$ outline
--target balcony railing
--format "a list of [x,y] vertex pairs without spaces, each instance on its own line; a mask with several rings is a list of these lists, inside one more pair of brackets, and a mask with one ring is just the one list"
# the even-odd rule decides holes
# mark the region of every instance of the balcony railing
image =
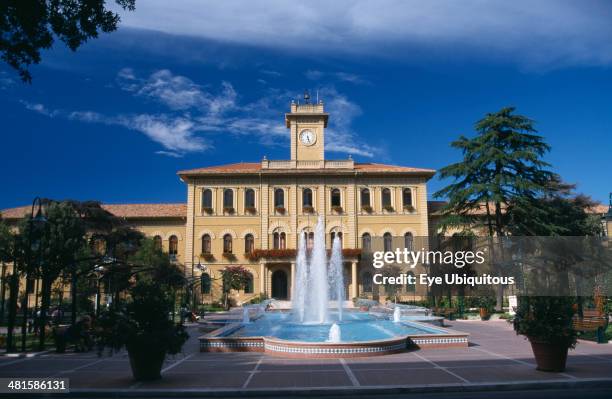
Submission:
[[262,162],[262,169],[354,169],[354,162],[352,159],[344,160],[322,160],[320,161],[316,160],[310,161],[312,160],[270,160],[264,159]]

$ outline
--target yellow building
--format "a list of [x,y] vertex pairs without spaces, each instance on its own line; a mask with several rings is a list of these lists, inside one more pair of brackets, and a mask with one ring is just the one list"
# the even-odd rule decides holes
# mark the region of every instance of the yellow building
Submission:
[[[304,234],[309,244],[318,219],[323,217],[326,227],[326,244],[329,249],[334,236],[341,236],[345,259],[346,298],[371,297],[385,299],[386,295],[371,280],[376,272],[367,256],[359,256],[372,250],[391,250],[404,247],[427,248],[429,239],[439,233],[440,208],[445,204],[440,201],[427,201],[427,181],[435,174],[435,170],[375,163],[357,163],[351,159],[329,160],[324,157],[325,131],[329,117],[321,103],[291,104],[290,111],[285,114],[285,123],[291,136],[290,157],[286,160],[263,160],[253,163],[238,163],[180,171],[178,175],[187,186],[187,202],[175,204],[133,204],[103,205],[104,208],[160,243],[161,248],[184,267],[186,276],[196,282],[198,301],[206,303],[218,300],[221,295],[221,270],[230,265],[241,265],[251,272],[252,280],[243,289],[233,293],[233,299],[239,304],[261,294],[279,299],[291,299],[295,277],[295,253],[300,235]],[[398,292],[402,300],[419,299],[425,295],[421,287],[405,286]],[[26,206],[2,211],[2,218],[14,223],[31,210]],[[609,208],[600,205],[589,212],[605,215]],[[612,220],[602,220],[609,233],[612,229]],[[422,269],[418,267],[404,272],[421,273]]]
[[[371,283],[373,270],[365,263],[360,266],[358,252],[364,246],[376,246],[378,242],[395,247],[403,245],[426,245],[420,237],[428,237],[427,181],[435,174],[435,170],[373,163],[356,163],[352,159],[332,160],[324,158],[325,132],[329,116],[325,111],[323,102],[315,104],[291,104],[290,111],[285,114],[285,123],[291,135],[290,157],[286,160],[264,160],[254,163],[239,163],[180,171],[178,175],[187,186],[187,204],[150,204],[104,205],[107,210],[124,219],[147,235],[161,241],[163,249],[184,266],[187,276],[203,282],[198,298],[204,302],[211,302],[220,296],[220,271],[228,265],[243,265],[253,276],[252,283],[236,294],[235,299],[239,303],[262,293],[280,299],[290,299],[295,273],[294,255],[299,235],[312,233],[319,217],[324,218],[328,248],[334,235],[341,236],[345,254],[347,297],[370,296],[376,290]],[[20,218],[30,209],[23,207],[2,211],[3,217],[9,220]]]
[[[222,269],[229,265],[244,265],[253,275],[253,285],[240,294],[239,301],[260,293],[279,299],[290,299],[295,275],[294,252],[297,247],[299,234],[311,235],[319,217],[324,218],[328,249],[335,234],[341,236],[346,260],[347,297],[351,298],[372,292],[371,271],[359,266],[357,251],[350,251],[369,245],[380,237],[405,237],[408,242],[428,235],[427,190],[426,182],[434,175],[435,170],[370,163],[356,163],[351,159],[327,160],[324,153],[325,133],[329,115],[325,113],[323,104],[292,104],[289,113],[285,114],[285,123],[291,134],[290,158],[286,160],[264,160],[256,163],[240,163],[181,171],[177,173],[188,186],[187,213],[184,240],[185,247],[184,264],[189,272],[193,266],[195,276],[205,271],[213,281],[218,281]],[[205,288],[204,301],[216,295],[214,288],[210,292]]]

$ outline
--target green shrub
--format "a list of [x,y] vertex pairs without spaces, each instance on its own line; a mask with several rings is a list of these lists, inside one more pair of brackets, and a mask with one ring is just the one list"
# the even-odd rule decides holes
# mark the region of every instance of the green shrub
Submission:
[[524,335],[529,338],[554,344],[566,346],[570,348],[574,348],[576,343],[577,337],[576,331],[572,328],[572,319],[574,315],[574,298],[566,297],[519,297],[517,311],[513,322],[514,328],[517,334]]

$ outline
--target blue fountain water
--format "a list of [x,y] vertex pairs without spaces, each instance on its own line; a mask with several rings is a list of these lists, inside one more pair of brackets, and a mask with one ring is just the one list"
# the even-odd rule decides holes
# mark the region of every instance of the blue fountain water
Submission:
[[[343,321],[335,323],[339,326],[341,333],[341,342],[346,343],[388,339],[399,336],[426,334],[446,334],[446,331],[440,329],[427,327],[409,322],[395,322],[391,320],[377,317],[369,313],[345,312]],[[307,324],[296,322],[292,314],[285,313],[268,312],[262,317],[225,335],[231,337],[251,337],[270,336],[286,340],[308,342],[325,342],[329,341],[330,328],[333,323],[318,324]],[[338,315],[332,312],[329,318],[337,320]]]

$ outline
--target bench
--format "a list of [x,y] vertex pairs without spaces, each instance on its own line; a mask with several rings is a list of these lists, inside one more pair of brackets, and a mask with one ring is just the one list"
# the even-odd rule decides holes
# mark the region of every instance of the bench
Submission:
[[455,308],[436,308],[438,307],[431,309],[435,316],[436,315],[445,317],[450,320],[453,320],[453,316],[457,313],[457,309]]
[[581,319],[578,314],[574,316],[572,323],[573,330],[585,332],[595,331],[597,336],[597,343],[607,343],[605,333],[608,323],[608,319],[607,315],[596,310],[583,310],[583,316]]

